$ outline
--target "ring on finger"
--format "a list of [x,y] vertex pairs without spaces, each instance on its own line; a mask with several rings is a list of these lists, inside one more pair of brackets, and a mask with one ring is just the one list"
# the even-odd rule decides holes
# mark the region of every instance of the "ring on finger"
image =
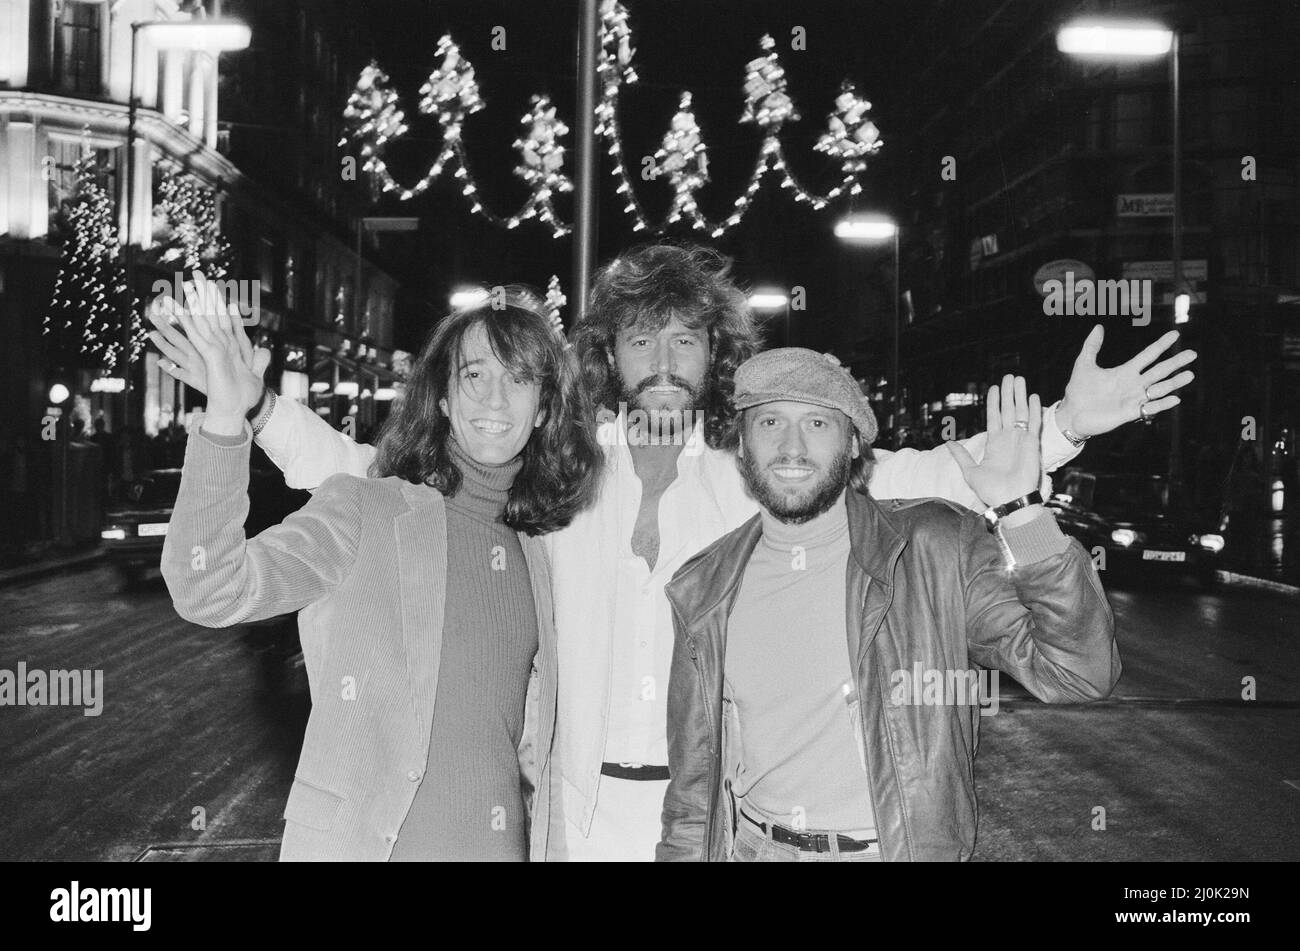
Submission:
[[1153,421],[1153,416],[1150,416],[1145,413],[1145,406],[1149,400],[1143,400],[1139,407],[1139,419],[1145,424],[1150,425]]
[[1013,423],[1013,427],[1017,429],[1027,431],[1029,427],[1029,423],[1028,419],[1016,419]]

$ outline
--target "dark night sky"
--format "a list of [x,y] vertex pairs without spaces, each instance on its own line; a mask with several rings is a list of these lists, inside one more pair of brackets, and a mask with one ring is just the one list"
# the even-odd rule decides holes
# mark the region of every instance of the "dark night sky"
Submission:
[[[915,55],[932,3],[892,4],[846,0],[703,3],[632,0],[629,6],[639,82],[625,89],[620,112],[628,157],[650,155],[657,148],[684,88],[693,91],[695,112],[709,150],[711,183],[699,193],[702,207],[712,217],[722,217],[740,193],[758,153],[759,131],[739,124],[745,63],[759,54],[759,38],[767,31],[776,39],[801,121],[787,125],[782,137],[792,167],[807,186],[823,190],[837,180],[838,165],[812,149],[844,77],[854,79],[860,93],[872,101],[888,154],[908,116],[908,81],[902,58]],[[413,181],[429,163],[441,139],[437,121],[417,114],[418,88],[437,61],[434,50],[439,35],[449,30],[475,67],[487,108],[469,118],[464,134],[486,202],[499,213],[511,213],[525,197],[525,186],[512,175],[517,155],[512,145],[532,93],[548,92],[571,128],[574,122],[576,3],[396,1],[366,5],[375,14],[373,55],[388,72],[402,99],[412,131],[389,151],[389,164],[401,181]],[[508,233],[470,214],[467,202],[448,176],[412,203],[383,197],[370,214],[419,214],[425,221],[418,242],[402,236],[383,238],[392,270],[411,288],[404,312],[415,317],[399,330],[399,345],[414,346],[455,283],[524,281],[542,286],[553,272],[569,285],[571,238],[555,239],[535,221]],[[873,257],[839,248],[829,231],[846,206],[815,212],[776,186],[779,180],[771,177],[743,223],[715,244],[735,257],[742,282],[807,287],[808,307],[794,340],[817,346],[821,321],[852,319],[851,312],[870,305],[861,276],[852,281],[853,268]],[[633,232],[602,149],[599,175],[601,208],[598,257],[602,261],[646,238]],[[858,208],[887,207],[891,194],[883,175],[890,160],[882,158],[869,170]],[[652,213],[662,214],[671,199],[667,182],[639,182],[641,200]],[[790,51],[791,29],[798,24],[807,30],[807,51]],[[507,50],[491,50],[492,27],[499,25],[507,30]],[[711,239],[679,222],[668,237]],[[560,202],[561,214],[571,218],[571,197]]]

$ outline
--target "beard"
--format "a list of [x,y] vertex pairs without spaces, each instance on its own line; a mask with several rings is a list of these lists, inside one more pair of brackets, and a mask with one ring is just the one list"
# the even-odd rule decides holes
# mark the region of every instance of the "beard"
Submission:
[[[824,475],[811,486],[792,496],[781,491],[755,463],[752,453],[745,453],[739,460],[742,475],[749,490],[763,508],[780,521],[792,525],[803,524],[830,510],[848,485],[852,460],[851,445],[846,445],[842,452],[836,455]],[[780,458],[773,460],[768,467],[791,464],[792,460]],[[802,464],[808,464],[806,460],[797,460]]]
[[683,378],[672,374],[647,376],[634,387],[629,386],[625,381],[620,380],[620,400],[632,407],[648,412],[653,408],[648,403],[653,397],[647,396],[647,392],[654,386],[671,385],[680,388],[683,392],[684,403],[681,407],[682,412],[694,410],[702,406],[709,386],[705,380],[694,386]]

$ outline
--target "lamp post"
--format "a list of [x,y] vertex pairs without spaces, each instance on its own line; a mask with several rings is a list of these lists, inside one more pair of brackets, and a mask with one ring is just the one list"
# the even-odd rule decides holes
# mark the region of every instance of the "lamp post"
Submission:
[[900,268],[899,227],[893,219],[883,215],[870,214],[850,216],[837,223],[834,230],[835,236],[847,242],[858,244],[868,244],[891,241],[893,252],[893,326],[891,356],[890,442],[892,448],[898,448],[901,413],[900,348],[901,322],[900,299]]
[[[1190,299],[1185,295],[1183,257],[1182,159],[1180,51],[1180,36],[1176,30],[1155,22],[1107,18],[1085,18],[1068,22],[1058,30],[1056,37],[1058,50],[1068,55],[1100,61],[1128,61],[1168,56],[1171,92],[1172,214],[1172,236],[1171,245],[1174,301],[1173,321],[1175,325],[1187,322]],[[1169,411],[1170,431],[1169,485],[1175,491],[1181,476],[1181,424],[1180,407],[1175,407]],[[1176,342],[1167,355],[1171,356],[1180,348]]]
[[123,427],[129,418],[130,382],[129,360],[135,312],[133,301],[136,273],[136,234],[135,195],[136,181],[135,138],[138,106],[137,95],[137,70],[139,41],[142,33],[148,32],[157,49],[206,51],[213,53],[246,49],[251,39],[251,29],[238,20],[212,18],[176,21],[156,20],[131,22],[131,48],[126,145],[127,149],[126,226],[125,265],[129,312],[123,323],[121,338],[122,373],[125,383],[123,390]]

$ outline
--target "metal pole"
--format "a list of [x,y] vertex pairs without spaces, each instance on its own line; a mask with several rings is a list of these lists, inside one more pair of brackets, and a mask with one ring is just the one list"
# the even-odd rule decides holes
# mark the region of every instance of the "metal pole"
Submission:
[[[1184,291],[1184,277],[1182,239],[1182,168],[1180,61],[1180,34],[1174,29],[1170,58],[1172,129],[1172,230],[1173,280],[1175,297]],[[1174,407],[1170,412],[1170,453],[1168,471],[1168,480],[1171,493],[1178,491],[1181,474],[1181,407]],[[1168,355],[1171,356],[1180,348],[1175,344]]]
[[123,316],[123,325],[121,333],[121,370],[124,381],[122,406],[123,414],[120,426],[123,431],[129,422],[131,380],[129,361],[134,315],[133,299],[136,274],[136,262],[134,242],[134,218],[136,165],[135,156],[135,135],[137,112],[136,76],[139,32],[143,23],[132,23],[128,112],[126,173],[127,177],[126,200],[126,227],[125,272],[127,289],[126,312]]
[[576,154],[575,209],[572,289],[568,296],[573,317],[569,329],[570,336],[585,314],[590,276],[593,269],[597,238],[596,148],[595,123],[597,64],[598,0],[580,0],[577,52],[577,74],[578,84],[575,149]]
[[362,336],[361,331],[363,330],[361,318],[362,311],[360,294],[362,274],[362,241],[363,219],[359,217],[356,224],[356,255],[353,303],[354,327],[358,337]]
[[901,323],[899,300],[900,265],[899,228],[895,226],[893,237],[893,332],[891,369],[892,383],[892,419],[891,448],[898,449],[900,440],[901,406],[900,349]]

